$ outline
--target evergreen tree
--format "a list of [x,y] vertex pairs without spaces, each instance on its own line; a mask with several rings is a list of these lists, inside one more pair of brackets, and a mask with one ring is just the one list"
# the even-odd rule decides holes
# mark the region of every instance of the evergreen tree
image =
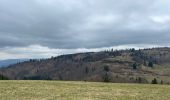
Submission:
[[133,69],[137,69],[137,63],[135,63],[132,65]]
[[158,84],[157,79],[155,78],[152,80],[152,84]]
[[148,64],[149,67],[153,67],[153,62],[150,61]]
[[106,72],[103,77],[103,81],[106,82],[110,82],[111,79],[109,74]]
[[161,80],[161,84],[163,84],[163,80]]
[[110,68],[109,70],[109,66],[104,66],[104,71],[109,72]]

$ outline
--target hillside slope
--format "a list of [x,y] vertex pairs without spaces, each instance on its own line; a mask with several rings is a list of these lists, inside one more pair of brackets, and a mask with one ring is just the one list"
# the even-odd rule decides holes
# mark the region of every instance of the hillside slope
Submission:
[[43,79],[48,80],[46,79],[53,80],[61,80],[84,81],[103,81],[108,82],[139,83],[150,83],[155,77],[158,81],[158,83],[170,83],[170,48],[154,48],[152,49],[135,50],[133,49],[128,50],[110,51],[84,53],[65,55],[64,55],[57,57],[53,57],[49,59],[39,60],[32,60],[17,64],[9,66],[10,67],[0,69],[0,74],[2,74],[10,79],[28,79],[39,80]]

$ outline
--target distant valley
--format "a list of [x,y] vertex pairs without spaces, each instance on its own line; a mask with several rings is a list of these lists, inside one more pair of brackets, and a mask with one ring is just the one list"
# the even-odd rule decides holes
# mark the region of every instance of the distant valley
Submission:
[[19,63],[30,60],[28,59],[9,59],[5,60],[0,60],[0,67],[9,67],[7,66],[15,64]]

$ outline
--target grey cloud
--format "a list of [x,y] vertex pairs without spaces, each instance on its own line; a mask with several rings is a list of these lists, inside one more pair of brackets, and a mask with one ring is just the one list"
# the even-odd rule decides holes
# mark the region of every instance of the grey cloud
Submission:
[[0,48],[8,46],[19,46],[19,47],[32,45],[36,44],[52,48],[96,48],[110,46],[130,44],[150,44],[154,43],[161,44],[168,44],[170,36],[169,33],[170,23],[159,23],[153,20],[151,16],[160,16],[164,15],[170,17],[170,8],[168,5],[170,2],[166,0],[165,1],[161,0],[103,0],[0,0]]

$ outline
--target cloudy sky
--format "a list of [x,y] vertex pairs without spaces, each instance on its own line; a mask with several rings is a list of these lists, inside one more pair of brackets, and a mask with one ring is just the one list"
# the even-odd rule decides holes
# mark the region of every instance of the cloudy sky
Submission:
[[30,58],[37,58],[55,56],[62,54],[81,52],[95,51],[99,51],[108,48],[112,47],[116,49],[129,48],[133,47],[136,48],[143,48],[159,46],[170,46],[170,0],[0,0],[0,59]]

